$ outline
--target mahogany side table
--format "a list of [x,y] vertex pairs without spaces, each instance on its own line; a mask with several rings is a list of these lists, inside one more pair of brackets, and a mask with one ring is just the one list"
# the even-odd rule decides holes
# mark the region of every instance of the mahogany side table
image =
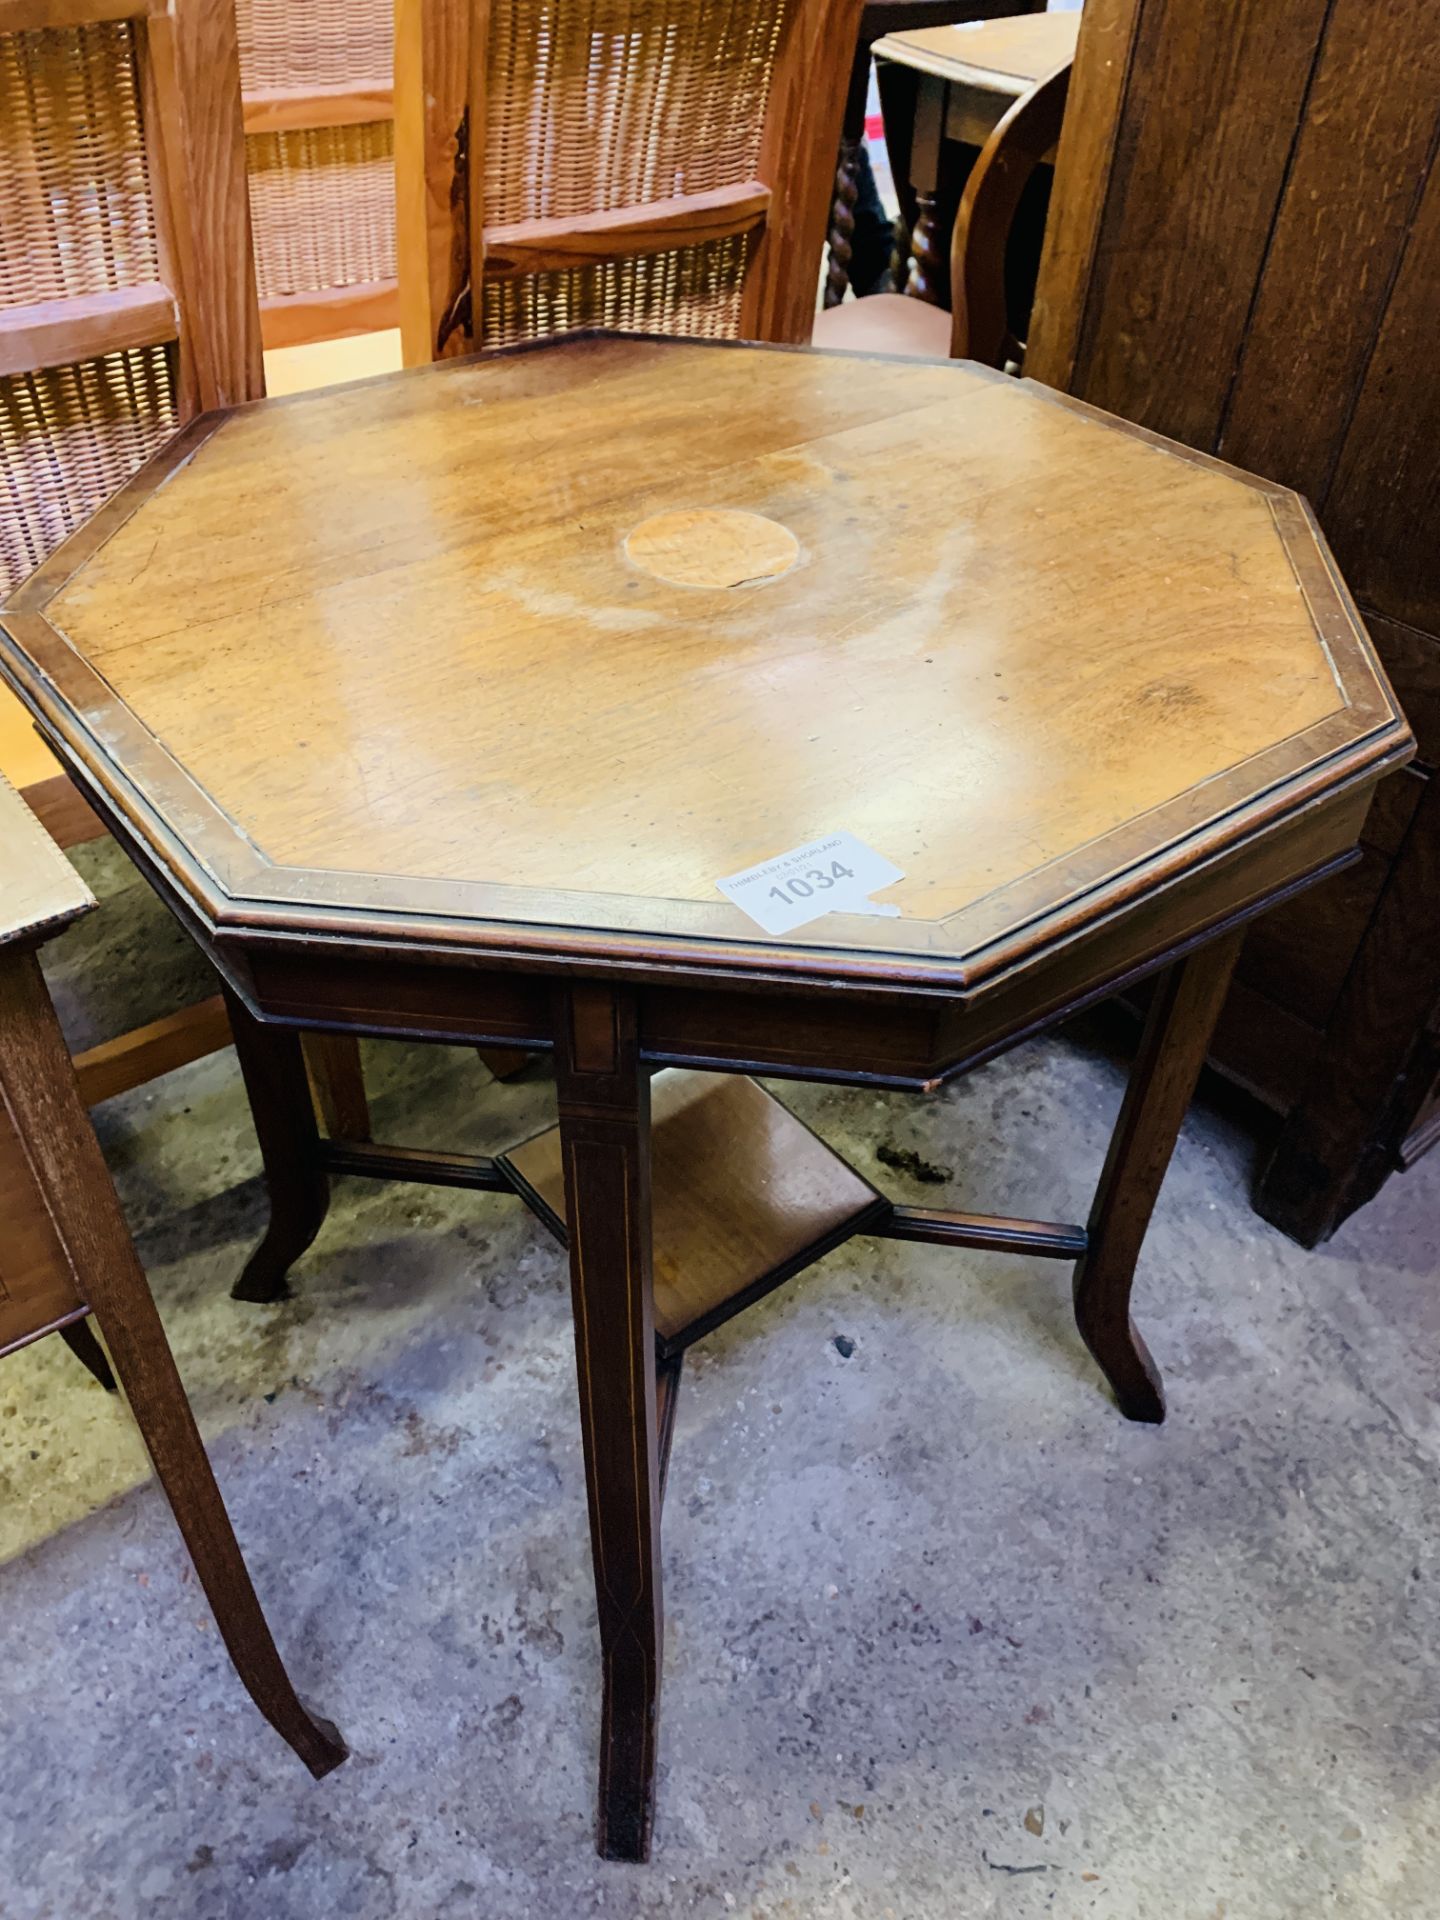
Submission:
[[[324,1219],[329,1175],[344,1172],[520,1192],[568,1240],[604,1678],[598,1839],[605,1854],[642,1859],[649,1848],[662,1635],[660,1524],[664,1463],[685,1346],[852,1233],[1021,1252],[1073,1263],[1077,1325],[1128,1418],[1162,1419],[1161,1382],[1129,1313],[1137,1257],[1245,923],[1350,858],[1376,780],[1410,754],[1410,735],[1302,501],[1033,385],[967,365],[593,335],[200,419],[15,594],[0,622],[0,665],[103,817],[223,973],[264,1155],[273,1217],[239,1291],[272,1298]],[[1088,1224],[991,1218],[891,1205],[746,1075],[767,1074],[928,1091],[1118,987],[1162,974]],[[297,1034],[306,1028],[553,1051],[559,1128],[496,1159],[317,1137]],[[889,883],[787,932],[767,935],[716,882],[848,832]],[[845,878],[838,860],[808,874],[812,897]]]
[[296,1694],[261,1610],[78,1087],[76,1075],[42,976],[36,950],[96,905],[88,889],[14,790],[0,776],[0,1356],[56,1331],[102,1384],[113,1389],[115,1380],[88,1316],[98,1319],[126,1397],[237,1672],[256,1706],[318,1778],[340,1764],[348,1752],[336,1729],[307,1710]]

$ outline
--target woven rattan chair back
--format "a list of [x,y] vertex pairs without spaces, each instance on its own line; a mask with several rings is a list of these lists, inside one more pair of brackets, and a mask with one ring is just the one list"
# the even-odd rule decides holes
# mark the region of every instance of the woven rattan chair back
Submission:
[[587,327],[803,342],[811,330],[845,97],[859,22],[860,0],[398,0],[396,62],[397,177],[402,323],[408,362],[450,351],[495,347]]
[[398,324],[393,143],[393,0],[236,0],[249,184],[265,347],[284,347]]
[[9,591],[188,418],[203,408],[247,399],[264,391],[245,195],[238,73],[231,0],[102,0],[0,0],[0,596]]

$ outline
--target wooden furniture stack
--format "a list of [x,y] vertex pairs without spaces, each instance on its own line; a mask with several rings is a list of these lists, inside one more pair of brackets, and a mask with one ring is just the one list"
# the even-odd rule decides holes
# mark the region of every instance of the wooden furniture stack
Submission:
[[88,1321],[93,1314],[105,1337],[114,1366],[235,1667],[257,1707],[318,1778],[341,1763],[347,1751],[335,1727],[309,1713],[296,1695],[260,1608],[90,1122],[40,970],[36,949],[95,906],[88,890],[15,792],[0,777],[0,1357],[57,1331],[103,1384],[113,1385],[107,1362]]
[[267,350],[396,326],[399,312],[396,271],[393,100],[393,0],[236,0],[246,149],[263,338]]
[[1440,394],[1434,339],[1440,300],[1440,45],[1433,0],[1227,0],[1087,0],[1026,371],[1086,400],[1300,490],[1313,502],[1419,739],[1418,761],[1382,785],[1365,828],[1362,863],[1253,931],[1216,1037],[1213,1060],[1284,1116],[1275,1150],[1258,1183],[1258,1209],[1304,1244],[1320,1242],[1394,1172],[1440,1143]]
[[[607,1854],[642,1858],[649,1847],[663,1644],[661,1502],[679,1362],[688,1344],[853,1233],[1037,1255],[1072,1266],[1077,1326],[1130,1419],[1163,1418],[1161,1381],[1129,1313],[1139,1251],[1245,925],[1310,882],[1347,868],[1377,782],[1413,745],[1322,543],[1298,500],[1033,384],[969,365],[595,334],[481,356],[196,421],[130,489],[64,546],[0,613],[0,666],[225,978],[273,1207],[242,1290],[271,1299],[323,1223],[332,1173],[518,1192],[568,1239],[604,1684],[599,1837]],[[896,1206],[747,1077],[752,1073],[927,1091],[1119,988],[1155,975],[1151,1016],[1086,1225]],[[552,1050],[559,1129],[497,1158],[320,1139],[308,1100],[300,1030]],[[780,901],[840,899],[839,910],[768,933],[716,884],[790,854]]]

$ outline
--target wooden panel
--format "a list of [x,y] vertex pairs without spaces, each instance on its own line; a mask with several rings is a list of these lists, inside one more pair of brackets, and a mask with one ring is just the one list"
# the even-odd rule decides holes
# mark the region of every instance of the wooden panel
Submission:
[[[1358,597],[1389,618],[1433,633],[1440,632],[1440,382],[1435,375],[1435,319],[1440,293],[1440,166],[1433,166],[1365,382],[1356,403],[1333,487],[1324,505],[1326,525],[1347,578]],[[1436,35],[1430,34],[1430,60],[1436,61]]]
[[1437,1076],[1421,1105],[1399,1149],[1400,1164],[1407,1169],[1440,1144],[1440,1076]]
[[291,87],[246,91],[243,96],[243,124],[246,135],[279,132],[325,126],[363,124],[393,118],[394,88],[368,83],[359,85],[339,84],[309,88]]
[[[83,1306],[72,1271],[0,1087],[0,1352],[20,1343]],[[13,962],[0,953],[0,1022],[2,1018],[6,970]]]
[[396,327],[400,319],[400,296],[397,282],[389,280],[265,297],[260,304],[262,342],[266,351]]
[[1382,853],[1367,849],[1361,860],[1325,884],[1263,917],[1250,931],[1237,976],[1263,992],[1270,983],[1284,981],[1286,1004],[1296,1015],[1317,1028],[1324,1026],[1335,1006],[1389,874],[1390,862]]
[[[1440,765],[1440,637],[1367,611],[1366,621],[1382,662],[1416,736],[1420,758],[1430,766]],[[1431,530],[1440,540],[1440,524]]]
[[0,378],[41,368],[60,367],[106,354],[176,339],[180,325],[176,302],[168,287],[154,283],[0,309]]
[[[1364,377],[1429,163],[1440,105],[1440,44],[1434,0],[1337,0],[1332,8],[1254,311],[1250,318],[1221,447],[1227,458],[1298,488],[1322,504],[1357,390]],[[1433,384],[1433,306],[1404,378],[1427,387]]]
[[608,212],[527,221],[484,229],[486,278],[502,278],[585,266],[615,256],[656,252],[746,232],[765,221],[771,198],[769,189],[753,180]]
[[1280,1114],[1288,1113],[1303,1096],[1312,1079],[1317,1051],[1323,1044],[1323,1034],[1270,995],[1238,980],[1233,982],[1211,1040],[1209,1059],[1224,1075]]
[[[667,1070],[652,1082],[652,1182],[655,1330],[664,1352],[676,1352],[888,1209],[888,1202],[758,1084],[744,1077]],[[505,1164],[557,1234],[563,1231],[565,1200],[559,1128],[551,1129],[502,1156]]]
[[1383,1132],[1396,1087],[1440,1001],[1440,944],[1433,936],[1436,900],[1440,898],[1440,780],[1431,778],[1375,915],[1369,936],[1347,980],[1344,994],[1313,1061],[1309,1081],[1262,1181],[1257,1202],[1265,1216],[1308,1246],[1326,1237],[1353,1206],[1367,1200],[1394,1161],[1394,1144]]
[[1106,206],[1120,119],[1143,0],[1088,0],[1081,21],[1065,121],[1056,161],[1056,186],[1049,211],[1025,361],[1026,376],[1060,389],[1070,389],[1099,234]]
[[1220,32],[1208,7],[1145,5],[1140,19],[1120,136],[1097,248],[1074,384],[1087,399],[1200,448],[1215,447],[1263,260],[1326,10],[1326,0],[1231,0]]
[[1387,856],[1395,855],[1403,842],[1426,784],[1424,773],[1413,765],[1397,770],[1379,783],[1362,834],[1364,844]]

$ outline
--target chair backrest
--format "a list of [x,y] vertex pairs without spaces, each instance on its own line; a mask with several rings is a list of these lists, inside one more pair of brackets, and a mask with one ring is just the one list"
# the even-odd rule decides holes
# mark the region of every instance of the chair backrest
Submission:
[[193,413],[264,392],[246,189],[232,0],[0,0],[0,594],[10,590]]
[[402,325],[407,362],[593,326],[782,341],[807,340],[813,319],[844,106],[862,0],[397,0],[396,149]]
[[1024,344],[1011,331],[1007,309],[1006,256],[1012,228],[1025,188],[1039,165],[1052,160],[1063,122],[1073,62],[1068,60],[1018,99],[990,134],[967,181],[952,236],[952,355],[1000,368],[1023,360]]
[[393,0],[236,0],[247,159],[263,339],[269,349],[398,324],[393,149]]

